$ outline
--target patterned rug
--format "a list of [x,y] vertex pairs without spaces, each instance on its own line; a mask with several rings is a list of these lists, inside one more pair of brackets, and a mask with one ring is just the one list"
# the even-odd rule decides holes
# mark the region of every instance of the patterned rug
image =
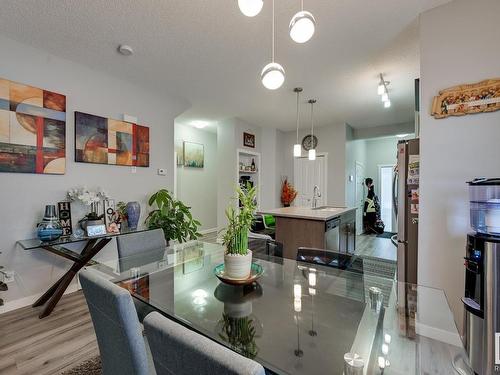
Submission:
[[62,372],[62,375],[101,375],[102,373],[100,356],[97,356],[91,359],[84,362],[69,370]]

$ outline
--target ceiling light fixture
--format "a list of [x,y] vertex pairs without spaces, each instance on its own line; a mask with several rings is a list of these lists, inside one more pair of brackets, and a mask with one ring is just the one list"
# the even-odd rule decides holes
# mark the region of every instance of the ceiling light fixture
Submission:
[[297,43],[304,43],[311,39],[312,36],[314,35],[316,22],[314,17],[309,11],[304,11],[303,0],[301,0],[301,11],[297,12],[292,18],[289,25],[289,32],[291,39]]
[[299,142],[299,120],[300,122],[299,113],[299,95],[303,90],[302,88],[298,87],[293,89],[296,94],[296,99],[297,97],[296,104],[296,144],[294,144],[293,153],[294,157],[300,157],[301,155],[301,145]]
[[308,154],[308,159],[311,160],[316,160],[316,150],[314,147],[314,116],[313,107],[316,102],[316,100],[315,99],[311,99],[308,101],[311,105],[311,149],[309,149]]
[[195,121],[191,121],[191,125],[199,129],[202,129],[206,127],[209,123],[207,121],[199,120],[193,120]]
[[282,66],[274,61],[275,59],[275,7],[274,0],[272,0],[272,62],[268,64],[262,69],[261,76],[262,83],[267,89],[271,90],[275,90],[281,87],[284,82],[285,78],[285,72]]
[[253,17],[259,14],[263,6],[263,0],[238,0],[238,5],[240,10],[245,16],[249,17]]
[[391,106],[391,102],[388,95],[388,86],[390,83],[389,81],[385,81],[385,80],[381,72],[379,75],[380,79],[377,89],[377,94],[381,96],[381,100],[384,104],[384,108],[388,108]]

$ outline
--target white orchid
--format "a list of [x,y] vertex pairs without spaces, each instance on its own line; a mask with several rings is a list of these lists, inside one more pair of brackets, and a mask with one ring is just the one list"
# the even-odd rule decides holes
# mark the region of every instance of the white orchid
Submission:
[[85,206],[90,206],[95,203],[97,203],[108,198],[108,194],[104,190],[100,188],[93,190],[86,187],[81,187],[77,188],[72,188],[68,190],[67,194],[68,198],[72,201],[78,201],[82,202]]

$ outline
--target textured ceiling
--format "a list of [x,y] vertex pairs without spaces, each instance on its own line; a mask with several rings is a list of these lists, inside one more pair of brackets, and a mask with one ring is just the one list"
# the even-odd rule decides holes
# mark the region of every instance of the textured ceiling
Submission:
[[[303,45],[296,44],[288,37],[288,22],[299,6],[300,1],[276,0],[277,31],[277,48],[276,59],[286,70],[285,86],[276,91],[267,91],[260,83],[260,70],[270,60],[271,4],[266,0],[262,12],[255,18],[246,18],[239,12],[236,0],[91,0],[2,0],[0,4],[0,33],[13,39],[35,46],[59,56],[81,63],[155,90],[161,90],[188,100],[193,106],[178,119],[182,122],[198,119],[214,121],[235,116],[257,125],[291,129],[295,126],[295,95],[292,91],[295,86],[304,87],[302,111],[304,126],[308,120],[306,98],[317,97],[316,124],[323,125],[346,122],[357,128],[407,122],[413,118],[413,79],[419,77],[417,16],[420,12],[445,3],[449,0],[305,0],[305,8],[316,16],[317,31],[312,40]],[[385,110],[376,93],[378,72],[383,72],[391,83],[388,90],[393,106]],[[120,56],[115,50],[120,43],[130,44],[136,53],[129,57]]]

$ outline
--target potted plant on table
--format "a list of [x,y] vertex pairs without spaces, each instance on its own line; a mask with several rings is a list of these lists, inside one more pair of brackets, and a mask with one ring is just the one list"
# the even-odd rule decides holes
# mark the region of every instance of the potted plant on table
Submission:
[[172,197],[167,189],[161,189],[155,193],[150,197],[148,202],[149,206],[156,207],[149,214],[146,219],[146,223],[149,229],[162,228],[167,243],[171,240],[175,240],[179,242],[183,242],[196,239],[201,235],[198,231],[198,227],[202,224],[198,220],[194,219],[190,211],[191,208],[187,206],[182,202]]
[[226,210],[226,215],[228,224],[224,231],[223,238],[223,243],[226,248],[224,259],[224,272],[229,278],[238,279],[245,279],[249,277],[251,269],[252,253],[248,248],[248,234],[254,219],[254,214],[256,207],[256,187],[252,187],[248,184],[245,188],[237,187],[237,198],[240,203],[239,210],[231,205]]

